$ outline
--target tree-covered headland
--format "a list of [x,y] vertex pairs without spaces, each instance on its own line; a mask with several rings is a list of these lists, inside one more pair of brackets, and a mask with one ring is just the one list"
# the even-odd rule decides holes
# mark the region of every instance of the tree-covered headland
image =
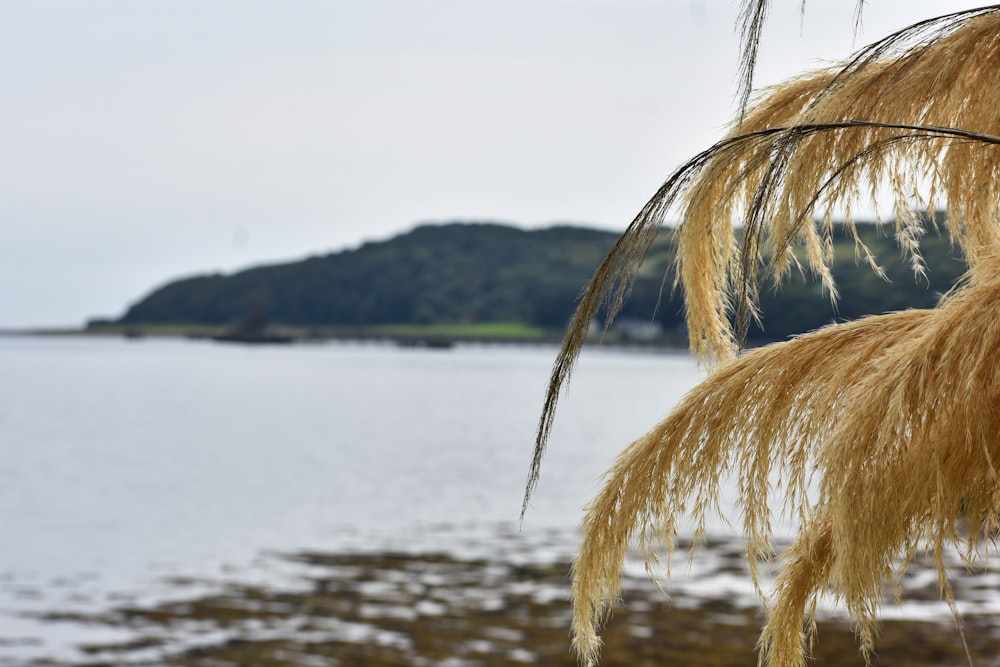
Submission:
[[[503,224],[453,223],[421,226],[390,239],[365,243],[359,247],[280,264],[255,267],[230,274],[201,275],[170,281],[132,304],[118,322],[125,326],[232,327],[251,319],[266,319],[272,325],[330,331],[394,325],[426,326],[519,323],[560,336],[574,310],[581,288],[616,241],[619,233],[565,225],[530,231]],[[835,258],[832,269],[841,295],[835,307],[812,275],[801,273],[776,288],[764,287],[761,295],[762,327],[753,327],[749,336],[760,341],[782,339],[840,320],[910,307],[931,307],[965,269],[965,263],[945,238],[929,233],[920,243],[927,266],[926,279],[914,281],[909,260],[902,256],[895,241],[871,225],[860,224],[858,233],[886,271],[884,280],[869,271],[858,271],[854,238],[845,231],[835,233]],[[618,322],[656,322],[666,338],[674,341],[684,338],[683,294],[673,288],[674,231],[665,227],[653,243],[630,298],[620,314]]]

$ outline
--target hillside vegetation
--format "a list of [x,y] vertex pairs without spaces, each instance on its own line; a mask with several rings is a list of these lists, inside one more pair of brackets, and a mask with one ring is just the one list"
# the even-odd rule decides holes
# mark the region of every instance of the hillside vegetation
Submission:
[[[367,243],[357,248],[283,264],[255,267],[229,275],[211,274],[171,281],[132,305],[118,322],[124,325],[233,326],[252,318],[278,325],[312,328],[505,323],[518,323],[558,333],[566,324],[582,287],[617,239],[618,233],[568,226],[529,231],[501,224],[454,223],[423,226],[388,240]],[[778,292],[766,291],[761,300],[765,328],[751,330],[752,339],[778,339],[819,327],[835,319],[853,319],[866,314],[933,305],[965,269],[965,263],[943,238],[931,235],[923,239],[922,250],[927,266],[927,279],[914,279],[912,268],[884,229],[862,224],[858,230],[886,272],[891,285],[857,262],[853,239],[837,237],[834,271],[841,295],[836,311],[811,277],[796,276]],[[655,308],[672,254],[671,233],[664,229],[651,251],[634,291],[620,317],[648,321],[654,317],[667,333],[683,332],[681,295],[671,293],[672,275],[668,275],[659,309]]]

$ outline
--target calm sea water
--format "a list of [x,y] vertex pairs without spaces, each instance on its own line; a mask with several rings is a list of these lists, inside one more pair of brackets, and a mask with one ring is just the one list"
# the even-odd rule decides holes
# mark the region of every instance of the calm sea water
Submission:
[[184,340],[0,337],[0,586],[0,656],[57,653],[86,629],[38,623],[23,613],[97,608],[169,594],[171,577],[276,577],[275,566],[258,567],[264,554],[302,550],[417,549],[459,552],[518,550],[524,558],[565,557],[572,549],[582,506],[597,491],[599,478],[621,448],[657,421],[702,376],[688,356],[592,349],[585,352],[561,407],[538,489],[521,531],[517,520],[545,384],[556,350],[550,347],[463,346],[443,351],[349,344],[248,347]]

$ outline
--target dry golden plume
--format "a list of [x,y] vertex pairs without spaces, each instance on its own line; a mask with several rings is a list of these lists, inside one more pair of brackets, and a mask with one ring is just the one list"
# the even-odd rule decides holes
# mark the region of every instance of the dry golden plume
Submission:
[[[758,585],[757,560],[771,550],[769,479],[779,474],[785,485],[781,504],[800,521],[800,535],[785,554],[760,643],[761,663],[774,667],[804,666],[810,613],[819,595],[828,590],[847,605],[866,655],[875,639],[875,619],[887,573],[900,575],[910,555],[928,544],[937,557],[943,595],[949,595],[941,556],[946,546],[960,542],[968,559],[976,557],[979,536],[997,529],[1000,497],[996,465],[1000,419],[1000,103],[1000,5],[954,13],[914,24],[865,48],[841,66],[808,74],[757,94],[734,124],[731,134],[672,173],[621,236],[586,288],[553,369],[540,423],[521,516],[535,485],[560,392],[570,375],[592,320],[604,309],[606,325],[625,301],[645,254],[668,215],[676,216],[677,282],[683,292],[692,351],[714,371],[666,419],[624,452],[585,516],[583,545],[574,567],[574,645],[589,665],[600,648],[597,630],[617,592],[623,558],[633,543],[650,559],[660,544],[672,549],[681,517],[693,516],[699,526],[716,503],[721,481],[730,474],[738,479],[748,562]],[[970,267],[968,282],[934,309],[889,314],[838,325],[739,356],[762,279],[779,281],[796,266],[815,274],[835,298],[831,267],[834,214],[853,232],[850,211],[863,203],[876,207],[888,200],[898,241],[920,274],[919,240],[929,222],[913,211],[945,209],[949,238],[963,250]],[[744,42],[755,45],[768,2],[744,1]],[[855,233],[857,255],[879,270],[872,256]]]
[[[790,250],[796,243],[804,247],[808,266],[835,295],[829,268],[833,211],[841,211],[852,229],[850,211],[864,201],[876,206],[889,195],[899,243],[913,257],[915,272],[922,270],[918,249],[922,221],[913,210],[934,211],[943,199],[952,239],[963,249],[974,272],[980,254],[1000,246],[1000,226],[996,221],[1000,199],[1000,105],[994,103],[1000,90],[1000,5],[951,14],[915,24],[867,47],[841,67],[808,74],[760,94],[735,132],[675,170],[638,214],[594,274],[581,299],[556,360],[540,421],[524,509],[534,487],[561,389],[569,377],[593,319],[606,307],[606,324],[612,320],[626,298],[649,247],[670,212],[677,218],[677,279],[683,290],[692,352],[711,365],[735,355],[753,314],[759,269],[763,266],[778,281],[796,261]],[[858,253],[878,268],[858,239]],[[742,245],[733,229],[742,226]]]
[[[768,605],[767,623],[761,638],[762,663],[773,667],[804,666],[807,617],[819,595],[829,592],[844,602],[857,625],[864,652],[871,649],[875,636],[875,619],[887,573],[901,575],[909,556],[928,541],[938,560],[942,589],[946,588],[943,556],[946,545],[961,543],[968,558],[974,559],[979,536],[997,530],[1000,505],[997,464],[1000,460],[1000,375],[1000,259],[984,259],[976,281],[957,291],[936,309],[903,311],[825,328],[784,343],[757,349],[725,363],[686,396],[667,418],[622,453],[586,514],[582,547],[574,565],[574,645],[587,664],[592,664],[601,645],[596,631],[617,595],[621,569],[627,551],[634,543],[651,564],[660,546],[672,551],[682,517],[688,516],[700,527],[716,506],[720,484],[731,476],[739,483],[739,505],[752,575],[759,586],[758,561],[771,555],[771,506],[782,507],[800,522],[800,535],[781,558],[784,566]],[[780,477],[783,497],[771,498],[771,484]]]
[[[758,53],[758,49],[771,0],[743,0],[737,22],[741,45],[737,95],[740,120],[748,107],[752,91]],[[854,23],[855,33],[860,28],[863,8],[865,0],[857,0],[855,8]],[[800,13],[804,18],[806,1],[800,0]]]

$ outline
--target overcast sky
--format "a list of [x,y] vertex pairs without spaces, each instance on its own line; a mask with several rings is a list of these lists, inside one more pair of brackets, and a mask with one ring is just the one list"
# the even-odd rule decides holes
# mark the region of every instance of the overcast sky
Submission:
[[[117,316],[151,289],[176,277],[289,260],[356,246],[365,240],[389,238],[422,222],[489,220],[536,228],[563,221],[622,230],[674,166],[717,140],[733,113],[738,50],[733,28],[739,4],[731,0],[0,0],[0,327],[79,325],[91,316]],[[869,0],[862,32],[855,37],[851,0],[809,0],[801,23],[798,0],[775,0],[764,37],[757,82],[767,84],[832,60],[913,21],[969,6],[965,1]]]

